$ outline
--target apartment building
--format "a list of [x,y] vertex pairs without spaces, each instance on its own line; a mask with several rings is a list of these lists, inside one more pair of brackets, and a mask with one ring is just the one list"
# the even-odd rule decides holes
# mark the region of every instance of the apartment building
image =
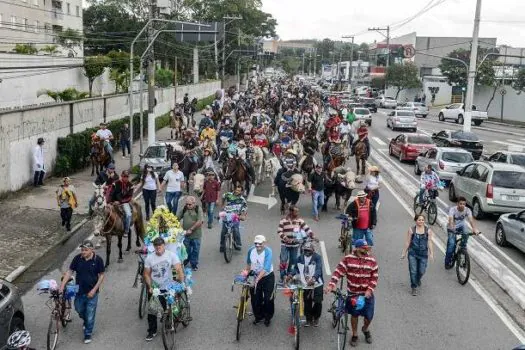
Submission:
[[[0,52],[11,52],[16,44],[33,43],[39,49],[47,45],[51,45],[56,44],[56,36],[58,32],[70,28],[76,30],[82,33],[83,24],[82,17],[82,0],[2,0],[0,3]],[[83,53],[82,48],[75,48],[74,52],[60,48],[59,55],[69,56],[82,57]]]

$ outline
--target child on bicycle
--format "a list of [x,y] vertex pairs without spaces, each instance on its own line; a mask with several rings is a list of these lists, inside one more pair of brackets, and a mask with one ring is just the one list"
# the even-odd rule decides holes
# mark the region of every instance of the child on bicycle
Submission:
[[432,165],[428,164],[425,168],[424,172],[421,175],[420,181],[419,204],[422,206],[424,202],[424,193],[428,190],[429,195],[433,190],[437,198],[437,191],[440,185],[440,179],[436,172],[433,170]]

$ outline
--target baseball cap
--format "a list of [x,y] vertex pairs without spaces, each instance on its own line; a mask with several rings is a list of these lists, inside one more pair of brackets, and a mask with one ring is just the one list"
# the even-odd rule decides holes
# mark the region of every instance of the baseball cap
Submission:
[[261,235],[256,235],[254,239],[254,243],[259,244],[266,242],[266,240],[265,236]]
[[93,249],[94,247],[94,246],[91,240],[84,240],[82,244],[81,243],[80,248],[86,248]]
[[154,239],[152,243],[153,243],[154,246],[159,246],[165,244],[165,242],[163,238],[159,237],[158,237]]
[[354,241],[354,246],[357,250],[357,248],[361,248],[368,249],[369,247],[367,241],[364,239],[359,239]]
[[110,163],[107,167],[107,169],[113,169],[114,170],[115,169],[115,165],[112,163]]

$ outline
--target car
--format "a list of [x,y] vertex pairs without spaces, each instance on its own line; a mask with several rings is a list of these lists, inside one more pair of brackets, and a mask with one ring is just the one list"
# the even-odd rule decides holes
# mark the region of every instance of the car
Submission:
[[391,108],[395,109],[397,106],[397,102],[394,98],[390,97],[381,96],[377,99],[376,100],[376,105],[381,108]]
[[377,105],[375,104],[375,100],[372,98],[361,98],[360,101],[362,103],[363,107],[367,108],[373,113],[377,113]]
[[356,120],[361,120],[365,121],[370,127],[372,124],[372,115],[369,109],[367,108],[360,107],[357,107],[353,108],[353,113],[355,114],[356,118]]
[[429,113],[429,109],[428,108],[425,104],[418,102],[407,102],[402,105],[402,106],[409,109],[413,110],[417,118],[419,116],[426,118]]
[[496,225],[495,236],[495,240],[498,245],[503,246],[507,246],[510,244],[514,246],[523,252],[525,252],[525,238],[524,234],[525,230],[525,210],[515,213],[510,213],[501,215],[498,220]]
[[477,219],[481,219],[488,213],[494,213],[498,214],[514,212],[525,209],[525,169],[517,165],[502,163],[495,163],[484,161],[475,161],[459,171],[453,178],[449,187],[449,200],[456,201],[459,196],[465,197],[469,206],[472,207],[473,216]]
[[397,156],[401,162],[409,160],[416,160],[417,157],[428,149],[436,146],[435,145],[430,137],[424,134],[401,134],[396,137],[391,139],[389,146],[389,155],[393,156]]
[[432,138],[436,145],[440,147],[456,147],[465,149],[470,152],[471,152],[475,160],[479,160],[483,152],[483,142],[479,139],[477,135],[471,132],[465,132],[461,130],[444,130],[432,134]]
[[471,153],[461,148],[439,147],[434,147],[427,150],[417,157],[414,166],[414,174],[419,175],[430,164],[441,180],[447,181],[451,181],[456,172],[462,169],[467,165],[475,161]]
[[417,132],[417,120],[415,115],[413,111],[405,110],[398,110],[396,109],[388,114],[386,121],[387,127],[393,130],[400,129],[410,129]]
[[523,152],[505,151],[498,151],[486,159],[491,162],[495,162],[513,164],[519,165],[525,167],[525,153]]
[[140,154],[139,169],[143,171],[145,164],[151,165],[154,171],[158,173],[161,178],[171,167],[171,160],[167,160],[167,153],[168,145],[174,146],[179,144],[176,142],[159,141],[147,147],[143,154]]
[[17,287],[11,283],[5,280],[0,278],[0,347],[6,344],[9,336],[16,331],[25,329],[24,320],[25,322],[25,317],[23,305],[20,293]]
[[[456,123],[463,124],[465,112],[463,103],[456,103],[445,107],[445,108],[440,110],[438,117],[439,121],[444,121],[447,119],[453,119]],[[476,106],[472,105],[471,120],[476,126],[480,126],[482,122],[488,120],[487,112],[482,112],[477,110]]]

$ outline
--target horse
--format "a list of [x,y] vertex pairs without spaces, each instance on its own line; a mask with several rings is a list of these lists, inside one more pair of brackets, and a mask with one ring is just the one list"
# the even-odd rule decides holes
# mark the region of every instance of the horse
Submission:
[[175,148],[168,144],[167,153],[167,157],[171,162],[171,167],[175,163],[179,164],[179,169],[184,175],[185,179],[187,179],[186,184],[186,192],[189,193],[190,189],[190,180],[195,173],[202,167],[202,158],[199,158],[197,162],[192,162],[189,155],[184,152],[181,147],[179,148]]
[[247,197],[250,192],[250,183],[248,173],[248,171],[242,161],[239,157],[230,157],[224,164],[225,169],[223,169],[224,179],[226,181],[230,180],[230,190],[233,191],[235,187],[239,185],[245,187],[246,195]]
[[[101,231],[103,225],[104,219],[104,214],[106,206],[107,206],[106,195],[103,185],[94,185],[94,196],[95,200],[93,204],[93,220],[94,236],[98,237]],[[101,244],[101,240],[103,243],[105,240],[103,236],[101,239],[97,239],[95,244],[95,248],[100,248]]]
[[255,175],[255,179],[253,179],[256,185],[262,182],[263,180],[263,176],[262,171],[263,165],[265,162],[265,158],[263,150],[261,147],[257,146],[253,147],[253,160],[252,164],[254,168]]
[[275,178],[279,169],[282,167],[278,158],[274,156],[270,157],[266,158],[264,162],[265,178]]
[[[112,236],[117,236],[119,252],[118,262],[121,263],[123,261],[122,252],[122,239],[125,233],[124,230],[124,213],[121,207],[113,204],[108,204],[104,210],[104,220],[100,234],[106,237],[106,261],[105,266],[108,267],[110,263],[111,247]],[[136,246],[140,247],[144,237],[145,231],[141,205],[133,201],[131,202],[132,214],[131,224],[134,226],[136,235]],[[128,253],[131,249],[131,230],[128,234],[128,242],[126,250]]]
[[327,205],[328,201],[333,194],[335,194],[336,202],[335,207],[337,210],[341,210],[341,198],[343,198],[345,207],[352,194],[353,189],[355,189],[356,185],[355,181],[356,177],[354,173],[350,170],[343,167],[339,167],[333,170],[333,175],[326,180],[325,185],[325,201],[322,210],[326,212],[327,210]]
[[299,168],[304,175],[305,173],[306,179],[311,174],[317,164],[317,162],[312,154],[308,153],[306,153],[299,162]]
[[94,176],[96,169],[96,173],[98,176],[103,169],[108,166],[111,161],[111,155],[107,153],[104,147],[104,141],[97,138],[93,140],[91,145],[93,150],[90,158],[92,166],[91,176]]
[[366,162],[368,158],[368,152],[366,144],[361,140],[360,140],[356,143],[355,148],[355,158],[357,167],[356,174],[356,175],[361,176],[359,175],[365,176]]
[[187,119],[185,116],[172,114],[170,121],[171,133],[171,139],[180,139],[182,136],[184,130],[187,126]]

